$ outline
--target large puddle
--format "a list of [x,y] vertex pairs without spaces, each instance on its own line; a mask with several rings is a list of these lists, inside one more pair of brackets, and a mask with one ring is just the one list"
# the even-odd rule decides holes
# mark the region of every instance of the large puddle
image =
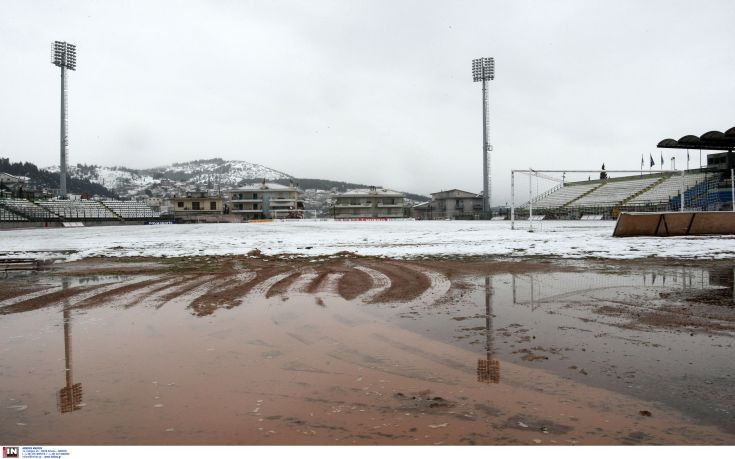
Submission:
[[[90,276],[45,274],[7,277],[0,285],[0,443],[75,444],[732,444],[735,437],[735,395],[733,269],[629,266],[622,272],[555,269],[450,275],[433,265],[422,269],[424,279],[410,278],[417,263],[361,266],[348,262],[349,269],[314,270],[308,266],[289,271],[236,271],[226,276],[142,273]],[[426,285],[402,299],[396,289],[399,282]],[[215,309],[201,298],[227,302]],[[350,290],[350,283],[366,285]]]
[[699,419],[715,424],[735,435],[735,364],[732,359],[735,334],[735,306],[732,269],[659,268],[641,270],[628,274],[590,272],[506,274],[471,279],[472,290],[468,297],[431,307],[409,306],[399,314],[401,326],[437,340],[458,345],[479,354],[486,352],[501,360],[546,370],[556,375],[649,400],[665,403]]

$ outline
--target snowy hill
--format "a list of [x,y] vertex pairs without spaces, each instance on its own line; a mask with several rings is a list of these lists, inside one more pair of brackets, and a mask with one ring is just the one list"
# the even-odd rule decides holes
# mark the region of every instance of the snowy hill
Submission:
[[[155,186],[163,180],[176,183],[179,187],[183,188],[200,186],[205,187],[225,187],[237,185],[244,182],[264,179],[268,180],[289,179],[289,175],[261,165],[239,160],[224,160],[219,158],[180,163],[175,163],[171,165],[139,170],[122,167],[108,167],[93,165],[69,165],[68,172],[71,177],[89,180],[94,183],[98,183],[122,195],[138,195]],[[46,167],[48,171],[58,173],[59,166]]]
[[[129,187],[143,188],[153,183],[153,179],[150,175],[143,174],[133,170],[120,167],[105,167],[94,165],[78,165],[68,165],[68,173],[70,177],[81,179],[86,179],[93,183],[97,183],[115,191]],[[59,173],[59,165],[44,168],[50,172]]]
[[154,177],[186,182],[203,185],[208,183],[224,185],[237,185],[244,181],[260,180],[264,179],[268,181],[280,179],[288,179],[292,177],[282,172],[257,164],[239,160],[224,160],[220,158],[199,160],[182,163],[175,163],[169,166],[155,168],[139,171]]

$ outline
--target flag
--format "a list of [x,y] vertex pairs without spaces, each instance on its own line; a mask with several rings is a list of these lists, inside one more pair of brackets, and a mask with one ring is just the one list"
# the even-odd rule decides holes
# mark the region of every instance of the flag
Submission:
[[656,166],[655,165],[655,163],[652,157],[652,154],[649,154],[650,158],[650,167]]

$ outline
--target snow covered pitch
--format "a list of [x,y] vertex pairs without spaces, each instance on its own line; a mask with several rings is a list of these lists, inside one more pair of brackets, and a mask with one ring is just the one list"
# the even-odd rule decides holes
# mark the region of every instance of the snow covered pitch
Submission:
[[554,256],[568,258],[600,258],[623,259],[658,257],[721,259],[735,256],[735,238],[723,236],[652,238],[612,238],[614,222],[578,221],[549,221],[535,224],[535,232],[527,231],[528,222],[522,222],[527,228],[511,230],[509,221],[407,221],[365,222],[315,221],[285,221],[259,224],[202,224],[146,226],[120,226],[14,230],[0,232],[0,252],[3,256],[47,258],[56,257],[72,260],[95,256],[154,256],[241,255],[257,248],[267,255],[294,254],[300,256],[330,255],[343,251],[364,255],[398,258],[476,256]]

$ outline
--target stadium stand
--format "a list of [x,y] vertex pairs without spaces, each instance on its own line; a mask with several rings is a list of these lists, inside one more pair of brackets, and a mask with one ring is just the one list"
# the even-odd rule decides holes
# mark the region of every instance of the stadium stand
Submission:
[[706,174],[695,173],[693,174],[685,174],[683,180],[681,175],[673,175],[667,178],[661,183],[654,187],[638,195],[626,202],[627,205],[649,205],[655,203],[667,203],[673,198],[677,196],[682,188],[682,179],[683,181],[683,189],[687,190],[702,182],[706,182]]
[[595,207],[610,206],[619,204],[631,196],[641,192],[654,185],[662,179],[659,177],[646,177],[642,178],[607,182],[600,187],[572,202],[568,205],[575,207]]
[[47,209],[37,205],[30,201],[23,199],[10,198],[0,200],[0,207],[3,207],[10,211],[23,217],[30,221],[59,221],[60,219],[58,215],[52,212]]
[[89,200],[52,200],[48,201],[38,201],[37,204],[51,212],[58,215],[65,221],[80,220],[117,220],[118,218],[114,213],[97,201]]
[[[621,211],[644,212],[677,211],[684,210],[713,211],[732,210],[730,170],[723,171],[712,168],[704,169],[689,169],[683,173],[670,171],[641,176],[637,175],[589,181],[568,182],[554,187],[536,197],[533,201],[534,215],[545,215],[547,219],[574,219],[591,220],[616,218]],[[529,214],[529,202],[515,208],[515,219],[522,219]],[[683,191],[684,206],[680,205]]]
[[28,219],[20,215],[14,213],[8,210],[3,207],[0,207],[0,222],[28,221]]
[[161,215],[144,203],[135,201],[127,201],[107,200],[102,202],[104,205],[116,214],[126,220],[135,220],[151,218],[157,218]]
[[[550,193],[542,197],[533,203],[534,208],[555,208],[560,207],[579,198],[586,193],[587,193],[600,186],[600,183],[595,182],[589,184],[585,183],[577,184],[566,184],[560,188],[556,188]],[[528,207],[527,203],[521,207]]]

